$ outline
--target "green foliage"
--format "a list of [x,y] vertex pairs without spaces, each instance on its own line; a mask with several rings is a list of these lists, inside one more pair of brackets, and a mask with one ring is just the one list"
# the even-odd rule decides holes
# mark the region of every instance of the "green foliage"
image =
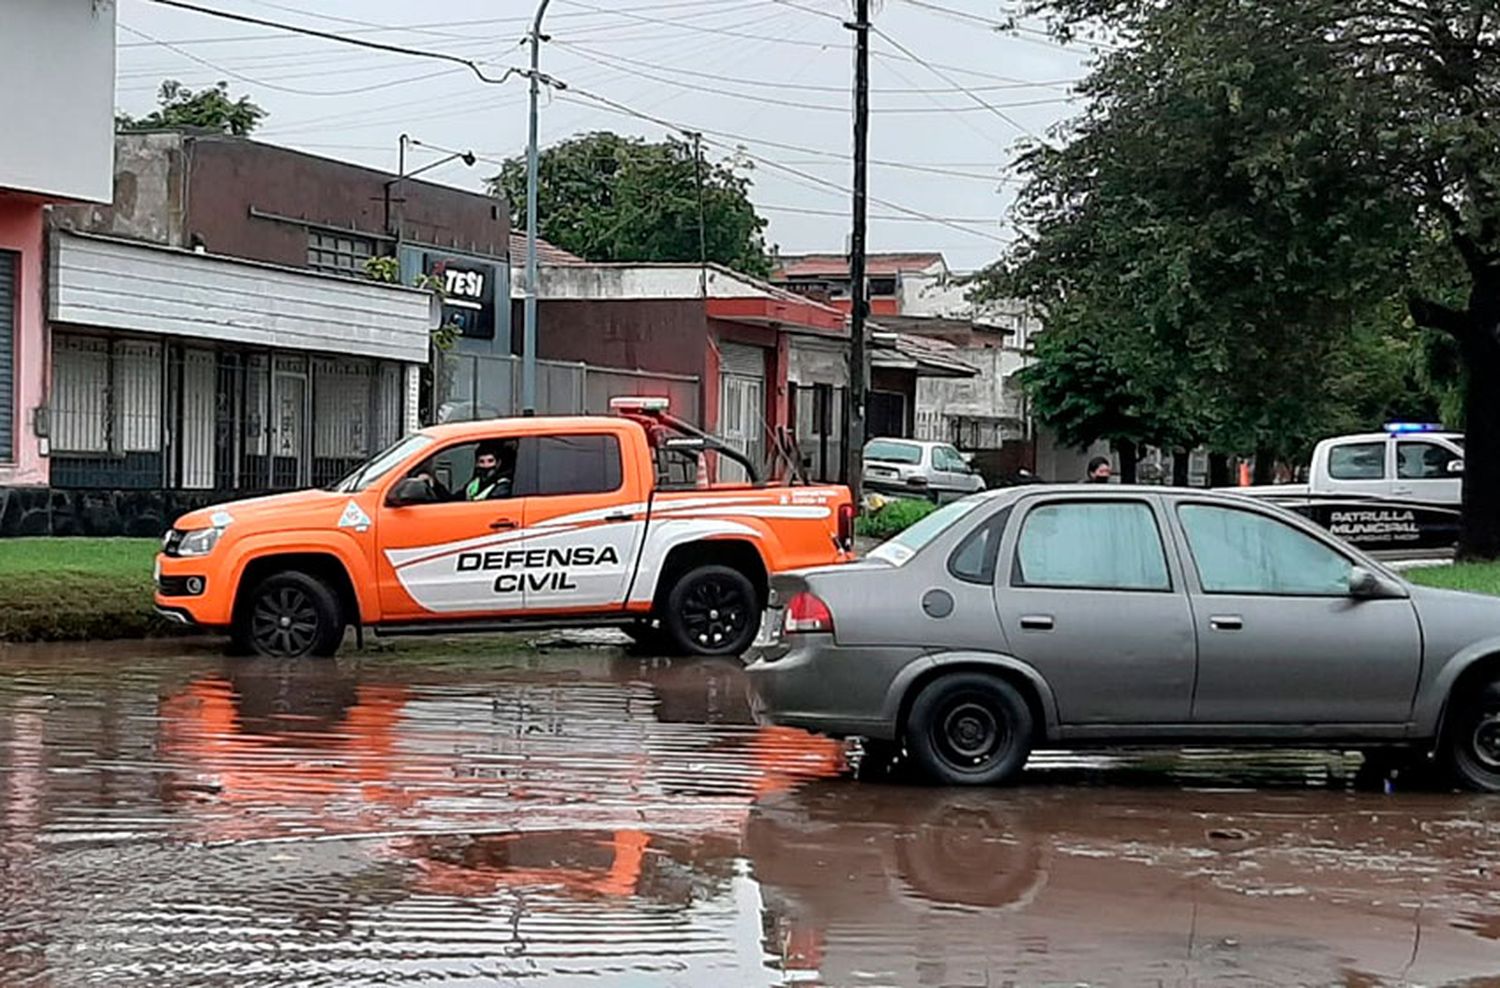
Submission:
[[1108,14],[1132,42],[1103,60],[1081,88],[1090,105],[1060,147],[1033,145],[1022,158],[1030,179],[1017,204],[1027,239],[989,274],[980,295],[1017,295],[1040,309],[1047,330],[1038,341],[1039,366],[1028,375],[1039,415],[1079,444],[1099,438],[1174,445],[1204,440],[1219,450],[1292,454],[1329,432],[1342,411],[1399,404],[1415,381],[1401,372],[1409,342],[1389,343],[1405,326],[1398,282],[1419,232],[1415,207],[1380,169],[1358,166],[1379,141],[1380,124],[1368,104],[1379,97],[1352,74],[1324,28],[1325,0],[1213,0],[1190,2],[1060,0],[1045,7],[1063,15]]
[[1413,568],[1404,574],[1412,582],[1427,586],[1500,596],[1500,563],[1489,562],[1485,563],[1460,563],[1452,565]]
[[0,641],[52,641],[141,637],[166,632],[170,627],[152,611],[152,562],[160,542],[151,539],[18,538],[0,540]]
[[[540,151],[538,166],[539,235],[560,247],[595,262],[697,262],[700,257],[700,204],[698,175],[702,174],[703,249],[708,261],[762,277],[771,271],[762,236],[766,224],[749,201],[748,162],[697,160],[692,144],[675,139],[655,143],[607,132],[595,132],[567,140]],[[503,194],[511,205],[513,223],[520,229],[526,226],[526,170],[524,156],[505,161],[500,173],[489,181],[492,193]]]
[[136,131],[186,129],[199,129],[239,136],[248,136],[268,114],[245,95],[236,100],[230,98],[227,82],[221,81],[210,87],[194,92],[177,81],[168,79],[161,84],[158,94],[159,109],[139,119],[122,113],[116,115],[116,129],[120,131]]
[[897,499],[888,502],[872,515],[862,515],[856,519],[856,536],[886,540],[898,534],[936,510],[937,506],[928,500]]

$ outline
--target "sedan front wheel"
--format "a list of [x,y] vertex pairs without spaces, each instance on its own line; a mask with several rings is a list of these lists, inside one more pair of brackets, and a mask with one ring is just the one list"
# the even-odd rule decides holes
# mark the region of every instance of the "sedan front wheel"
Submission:
[[1458,705],[1448,725],[1446,751],[1448,763],[1457,781],[1467,789],[1483,792],[1500,792],[1500,681],[1489,683]]
[[907,749],[915,765],[931,780],[945,785],[993,785],[1008,781],[1018,774],[1029,756],[1034,725],[1030,707],[1015,688],[1001,679],[980,673],[956,673],[939,678],[923,688],[911,708],[906,727]]

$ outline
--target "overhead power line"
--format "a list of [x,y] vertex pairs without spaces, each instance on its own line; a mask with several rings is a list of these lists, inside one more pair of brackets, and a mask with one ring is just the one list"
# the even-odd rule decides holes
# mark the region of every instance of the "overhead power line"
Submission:
[[[561,87],[560,98],[569,99],[571,94],[630,117],[646,121],[674,132],[685,134],[704,133],[708,132],[639,111],[607,97],[570,87]],[[704,138],[705,143],[715,144],[730,151],[736,151],[765,166],[800,178],[804,181],[826,189],[845,194],[849,192],[848,187],[735,147]],[[1004,244],[1010,243],[999,236],[987,233],[890,201],[871,196],[870,201],[904,214]]]
[[456,67],[340,90],[309,90],[286,86],[266,80],[245,75],[177,47],[173,43],[154,38],[121,22],[118,26],[124,31],[157,44],[190,60],[236,80],[269,90],[295,95],[316,97],[357,95],[430,79],[456,72]]
[[972,90],[963,86],[944,71],[931,63],[927,62],[906,46],[877,26],[872,25],[870,30],[909,58],[946,82],[960,88],[971,100],[1020,132],[1029,136],[1035,136],[1029,129],[999,108],[987,101]]
[[499,78],[488,75],[477,61],[451,54],[417,49],[289,24],[201,6],[181,0],[150,0],[156,4],[190,11],[237,22],[319,38],[338,43],[409,56],[450,62],[467,67],[483,82],[497,84],[504,82],[512,75],[523,74],[520,69],[508,68]]

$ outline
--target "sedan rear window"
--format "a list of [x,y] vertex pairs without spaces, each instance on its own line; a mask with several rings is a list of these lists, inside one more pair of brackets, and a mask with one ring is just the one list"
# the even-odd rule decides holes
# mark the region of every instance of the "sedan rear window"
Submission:
[[984,497],[968,497],[951,503],[928,515],[869,553],[869,557],[881,559],[898,566],[907,562],[922,548],[939,535],[983,503]]
[[865,448],[864,455],[866,459],[906,464],[921,464],[923,452],[922,447],[913,444],[878,440],[869,443]]

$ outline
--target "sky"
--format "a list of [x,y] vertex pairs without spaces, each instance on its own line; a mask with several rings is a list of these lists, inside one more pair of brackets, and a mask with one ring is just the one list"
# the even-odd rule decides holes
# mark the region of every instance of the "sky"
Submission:
[[[542,147],[583,132],[609,130],[659,140],[675,129],[701,131],[709,158],[733,157],[752,170],[752,200],[769,222],[765,241],[785,253],[845,250],[850,223],[853,34],[842,26],[853,0],[552,0],[546,16],[541,70],[569,88],[543,94],[539,120]],[[1086,41],[1062,46],[1024,18],[1020,34],[993,28],[1012,11],[994,0],[872,0],[869,251],[941,251],[955,271],[975,270],[997,259],[1013,236],[1007,215],[1018,181],[1010,164],[1024,140],[1042,137],[1080,108],[1069,92],[1094,57]],[[255,139],[394,171],[401,133],[422,144],[410,151],[409,170],[466,149],[480,157],[472,169],[456,160],[423,174],[429,180],[477,190],[503,159],[526,151],[527,93],[523,76],[488,85],[463,65],[375,50],[234,22],[145,0],[118,0],[117,105],[135,116],[151,111],[160,81],[171,78],[197,88],[222,80],[269,111]],[[197,5],[316,30],[471,59],[494,78],[526,64],[525,40],[535,0],[190,0]]]

